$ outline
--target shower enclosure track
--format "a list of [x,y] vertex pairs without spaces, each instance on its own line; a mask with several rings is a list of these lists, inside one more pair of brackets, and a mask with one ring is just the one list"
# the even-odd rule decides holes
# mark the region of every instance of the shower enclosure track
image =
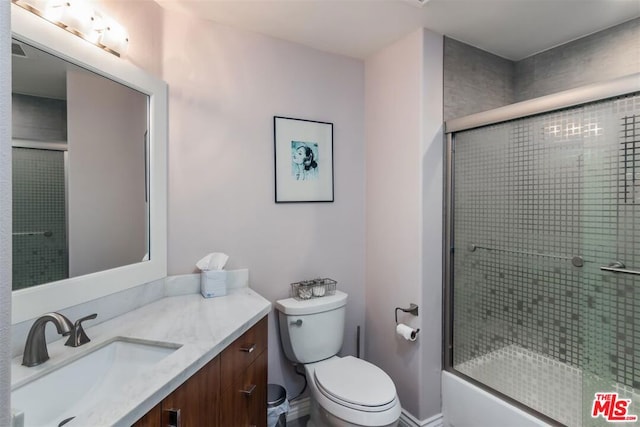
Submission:
[[558,93],[516,103],[463,117],[446,121],[445,126],[445,133],[447,134],[502,122],[557,110],[640,91],[640,72],[605,82],[592,84]]

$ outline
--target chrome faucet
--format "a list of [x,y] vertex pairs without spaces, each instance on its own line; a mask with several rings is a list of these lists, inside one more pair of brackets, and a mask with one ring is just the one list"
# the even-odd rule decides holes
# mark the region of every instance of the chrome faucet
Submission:
[[32,367],[43,363],[49,359],[45,335],[45,327],[48,321],[53,322],[56,327],[58,333],[64,336],[70,335],[74,327],[70,320],[61,314],[55,312],[51,312],[43,315],[36,320],[32,326],[28,334],[25,346],[22,365]]

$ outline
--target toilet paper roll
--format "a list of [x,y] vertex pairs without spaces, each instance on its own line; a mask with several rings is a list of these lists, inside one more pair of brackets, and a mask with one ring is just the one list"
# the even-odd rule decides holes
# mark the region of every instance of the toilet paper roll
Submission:
[[409,341],[415,341],[419,330],[414,329],[404,324],[400,323],[401,324],[397,324],[396,331],[396,333],[405,339]]

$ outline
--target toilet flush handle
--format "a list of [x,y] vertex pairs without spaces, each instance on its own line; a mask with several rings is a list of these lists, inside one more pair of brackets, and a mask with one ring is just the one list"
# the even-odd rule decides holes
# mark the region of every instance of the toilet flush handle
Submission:
[[291,321],[290,324],[292,325],[301,326],[303,322],[302,319],[298,319],[295,321]]

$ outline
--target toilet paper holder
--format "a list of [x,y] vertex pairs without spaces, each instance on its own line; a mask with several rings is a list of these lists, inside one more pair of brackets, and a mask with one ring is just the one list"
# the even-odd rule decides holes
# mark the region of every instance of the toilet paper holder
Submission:
[[[400,325],[398,322],[398,311],[402,311],[406,313],[409,313],[415,316],[418,316],[418,305],[411,303],[409,307],[410,308],[395,307],[395,322],[398,328],[407,328],[411,331],[411,327],[407,327],[406,325]],[[411,341],[415,341],[416,336],[420,330],[419,328],[414,330],[411,334]]]
[[404,312],[409,313],[415,316],[418,316],[418,305],[411,303],[409,308],[405,308],[397,307],[395,309],[395,323],[398,324],[398,318],[397,318],[399,310]]

